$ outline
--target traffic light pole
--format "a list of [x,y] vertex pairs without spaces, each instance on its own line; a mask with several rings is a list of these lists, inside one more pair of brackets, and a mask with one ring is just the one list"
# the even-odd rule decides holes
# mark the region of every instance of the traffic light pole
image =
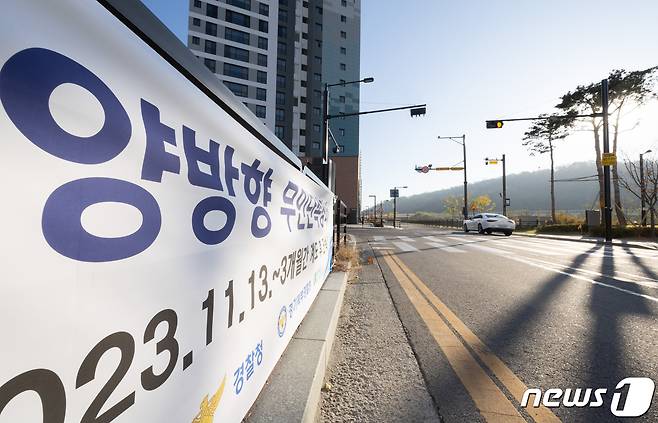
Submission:
[[503,179],[502,178],[503,186],[503,215],[507,217],[507,211],[506,213],[507,208],[506,181],[506,165],[505,154],[502,155]]
[[393,198],[394,202],[393,221],[393,226],[395,229],[396,225],[396,203],[397,197],[395,197]]
[[[604,177],[604,200],[605,238],[606,242],[612,242],[612,219],[611,196],[610,165],[603,165]],[[608,119],[609,97],[609,92],[608,79],[603,79],[601,85],[601,93],[603,122],[603,153],[605,154],[609,153],[609,126]]]
[[468,199],[467,174],[466,153],[465,138],[465,134],[462,135],[463,159],[463,163],[464,171],[463,169],[464,179],[464,199],[463,214],[464,220],[468,220]]

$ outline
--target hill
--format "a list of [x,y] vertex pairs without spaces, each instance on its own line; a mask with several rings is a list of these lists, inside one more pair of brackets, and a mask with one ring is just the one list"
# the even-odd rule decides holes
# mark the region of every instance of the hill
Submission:
[[[557,182],[558,180],[582,177],[596,174],[596,169],[593,161],[575,163],[565,166],[556,168],[556,210],[582,213],[585,209],[598,208],[598,182]],[[540,213],[547,213],[550,209],[550,170],[539,170],[537,171],[507,175],[507,190],[511,203],[507,211],[517,212],[524,211]],[[463,186],[457,186],[452,188],[415,195],[398,199],[398,212],[403,213],[412,213],[421,211],[443,213],[443,199],[449,196],[463,197]],[[502,178],[495,178],[469,184],[469,200],[481,195],[488,195],[496,204],[499,211],[502,201],[500,194],[502,190]],[[639,200],[628,192],[622,190],[622,200],[625,208],[639,208]],[[620,171],[621,177],[625,177],[625,169],[621,166]],[[384,210],[392,209],[391,203]]]

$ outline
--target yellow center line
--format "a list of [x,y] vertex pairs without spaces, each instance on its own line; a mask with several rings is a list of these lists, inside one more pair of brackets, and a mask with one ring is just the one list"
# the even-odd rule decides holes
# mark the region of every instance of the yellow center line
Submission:
[[476,361],[463,344],[425,298],[398,264],[392,255],[386,254],[384,258],[410,300],[427,326],[431,334],[447,358],[449,363],[473,400],[480,413],[487,422],[510,422],[525,423],[525,419],[520,414],[516,408]]
[[[397,257],[392,255],[388,255],[384,257],[397,279],[401,278],[411,282],[426,304],[432,304],[439,313],[459,335],[491,372],[520,404],[527,387],[463,322],[428,288],[416,274]],[[561,422],[547,407],[541,406],[537,408],[529,407],[524,410],[538,423]],[[464,351],[474,361],[475,361],[468,351],[464,346]],[[434,337],[441,347],[440,341],[432,333]],[[473,393],[467,388],[474,399]],[[455,337],[460,344],[459,338]],[[450,358],[446,352],[449,362]]]

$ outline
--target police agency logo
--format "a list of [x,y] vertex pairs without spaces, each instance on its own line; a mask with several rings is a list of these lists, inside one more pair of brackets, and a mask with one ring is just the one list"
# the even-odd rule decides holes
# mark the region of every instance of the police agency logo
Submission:
[[280,311],[277,321],[277,332],[279,337],[283,337],[286,328],[287,322],[287,310],[286,306],[283,306]]
[[638,377],[630,377],[624,379],[617,384],[614,391],[608,393],[608,389],[604,388],[567,389],[553,388],[543,391],[537,388],[527,389],[524,394],[520,406],[536,408],[542,405],[549,408],[565,407],[596,408],[604,406],[609,401],[610,410],[613,415],[619,417],[639,417],[645,414],[650,408],[655,389],[654,381],[650,378]]

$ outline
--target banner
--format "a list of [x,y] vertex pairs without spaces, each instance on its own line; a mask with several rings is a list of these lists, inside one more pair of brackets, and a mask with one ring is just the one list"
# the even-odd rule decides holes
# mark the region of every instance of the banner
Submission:
[[248,411],[330,271],[333,195],[271,151],[97,2],[73,0],[16,0],[4,5],[0,20],[0,163],[2,241],[0,247],[0,422],[239,422]]

